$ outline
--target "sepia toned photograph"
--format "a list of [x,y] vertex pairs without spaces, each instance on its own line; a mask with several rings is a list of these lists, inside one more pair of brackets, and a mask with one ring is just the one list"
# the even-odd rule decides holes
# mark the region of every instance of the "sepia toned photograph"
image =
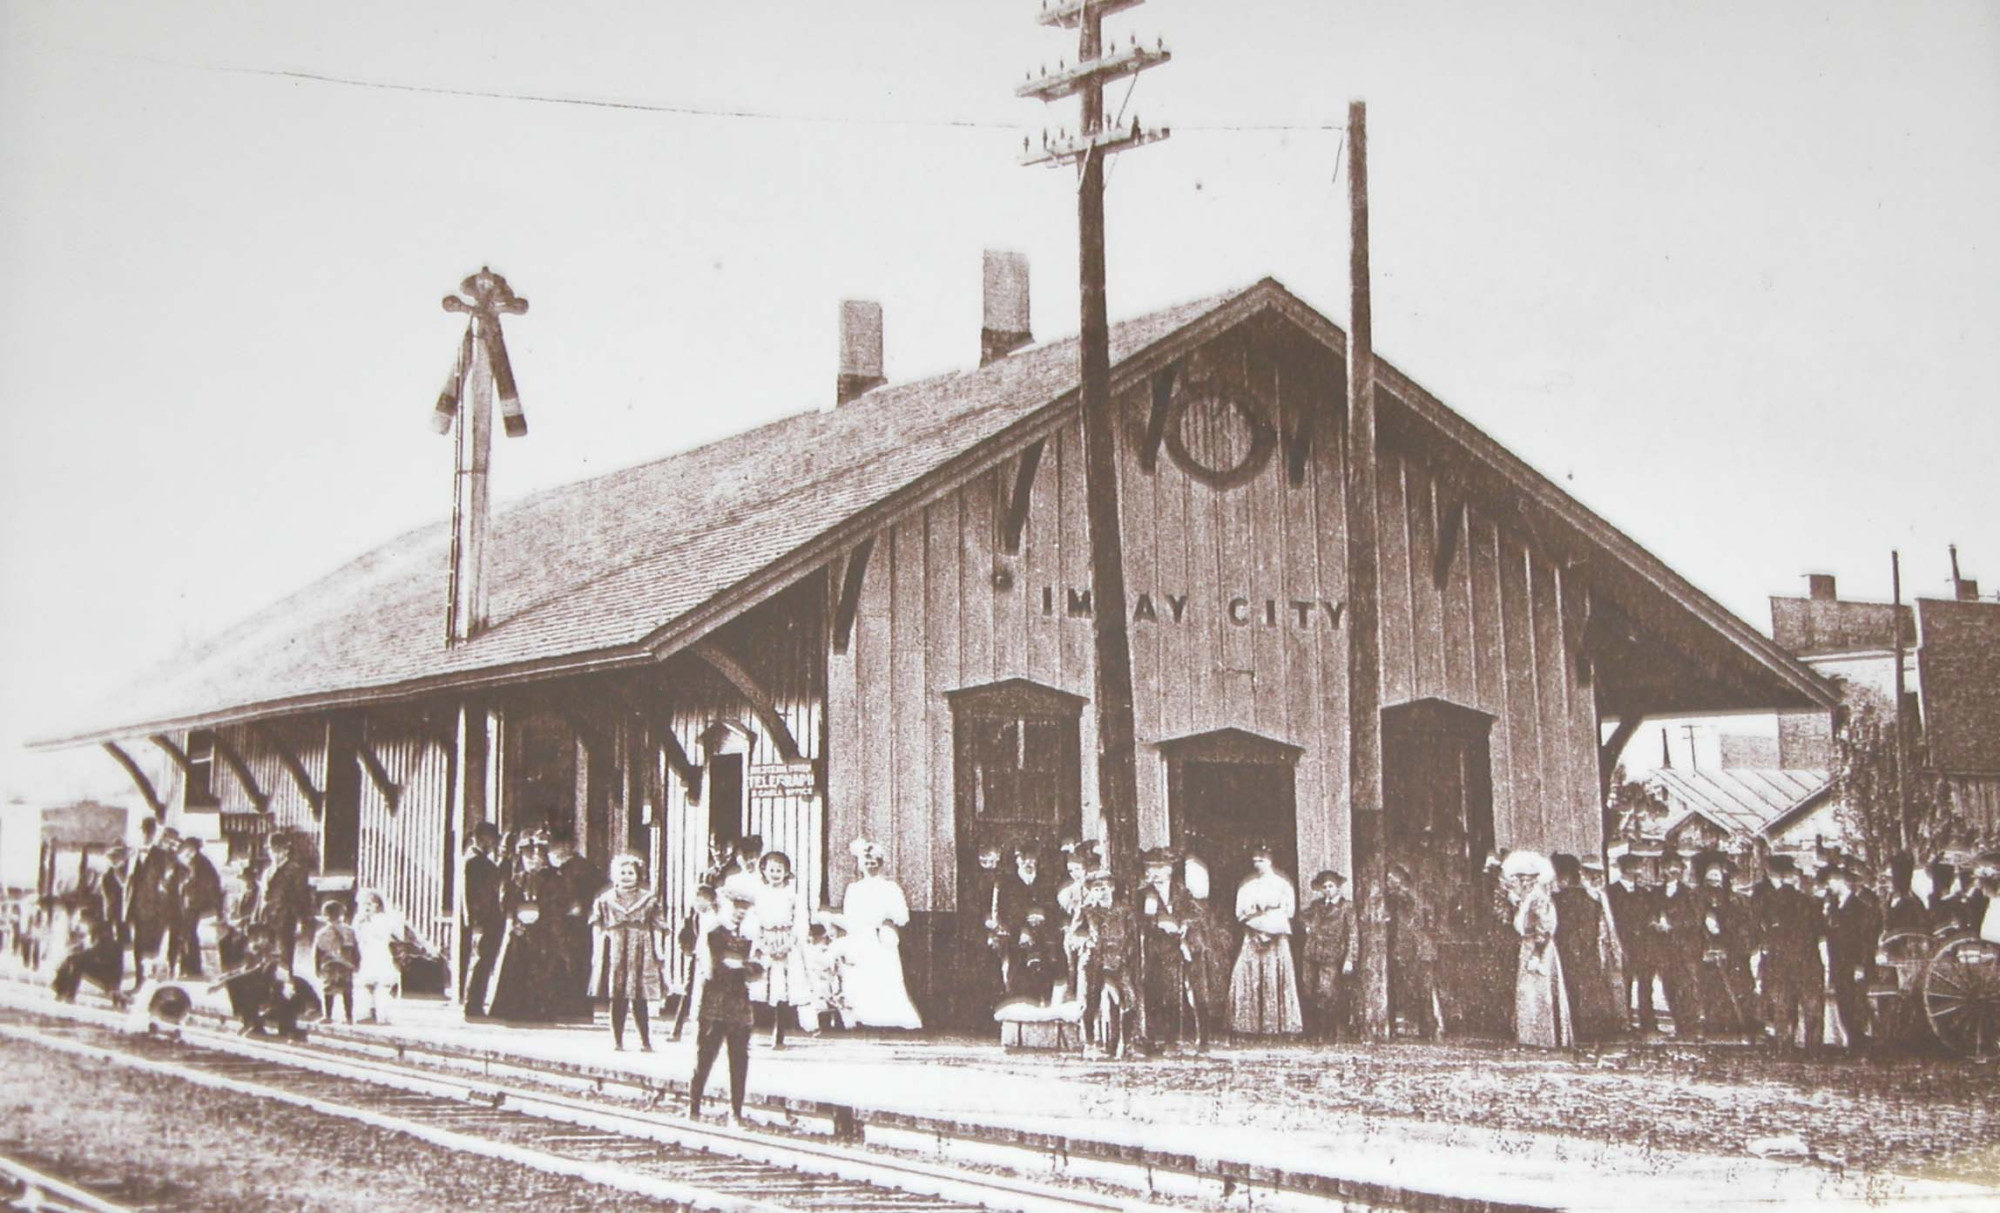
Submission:
[[43,1213],[444,1210],[960,1213],[2000,1209],[2000,50],[2000,8],[1985,0],[1768,0],[1747,4],[1052,0],[277,4],[0,0],[0,1207]]

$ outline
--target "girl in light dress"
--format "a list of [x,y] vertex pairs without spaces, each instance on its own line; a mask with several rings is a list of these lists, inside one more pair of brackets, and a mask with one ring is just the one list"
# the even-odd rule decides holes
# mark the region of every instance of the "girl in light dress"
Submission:
[[749,983],[749,998],[772,1007],[772,1048],[783,1048],[788,1019],[796,1015],[801,1025],[810,1030],[817,1021],[817,1000],[808,967],[805,943],[809,926],[806,905],[795,878],[789,856],[780,851],[764,852],[759,863],[760,880],[753,890],[752,923],[753,958],[764,967],[763,976]]
[[1291,923],[1297,912],[1297,893],[1289,880],[1275,869],[1272,848],[1260,844],[1250,852],[1254,874],[1239,887],[1235,915],[1244,928],[1242,945],[1230,982],[1231,1028],[1241,1035],[1297,1035],[1303,1032],[1297,980],[1290,948]]
[[429,946],[416,937],[401,912],[390,905],[379,891],[365,888],[356,897],[357,910],[352,926],[359,948],[360,960],[353,977],[355,988],[362,993],[365,1010],[361,1022],[387,1024],[389,1004],[399,998],[402,981],[399,947],[428,954]]
[[609,1001],[614,1050],[622,1050],[628,1009],[635,1022],[642,1051],[651,1051],[648,1003],[663,998],[663,958],[668,924],[657,893],[643,887],[644,863],[636,854],[624,853],[614,859],[610,873],[612,885],[594,899],[588,922],[593,931],[592,995]]
[[862,874],[846,887],[839,916],[846,935],[842,942],[846,962],[842,970],[842,987],[846,1008],[843,1016],[849,1026],[913,1029],[922,1028],[921,1018],[908,996],[900,952],[900,929],[909,923],[910,913],[902,889],[884,873],[887,857],[877,845],[859,838],[849,847]]

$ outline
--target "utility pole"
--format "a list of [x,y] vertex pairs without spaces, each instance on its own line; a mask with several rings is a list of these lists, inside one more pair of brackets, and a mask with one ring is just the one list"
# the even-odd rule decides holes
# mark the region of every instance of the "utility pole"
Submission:
[[1039,150],[1023,139],[1023,164],[1079,165],[1080,392],[1091,569],[1098,747],[1098,792],[1106,824],[1107,859],[1118,870],[1134,871],[1138,853],[1135,735],[1131,658],[1127,628],[1117,476],[1117,428],[1110,392],[1105,256],[1104,165],[1110,155],[1165,138],[1168,130],[1145,131],[1135,117],[1128,129],[1105,121],[1104,85],[1169,61],[1163,43],[1147,49],[1132,38],[1124,48],[1103,49],[1103,17],[1138,4],[1143,0],[1049,0],[1040,10],[1038,22],[1051,28],[1078,29],[1077,63],[1029,76],[1016,95],[1052,102],[1074,95],[1081,99],[1081,121],[1076,137],[1063,130],[1053,139],[1045,132]]
[[1386,829],[1384,818],[1381,739],[1377,468],[1368,218],[1365,101],[1350,101],[1347,126],[1350,220],[1350,306],[1346,375],[1348,413],[1346,523],[1347,616],[1351,630],[1347,671],[1351,850],[1364,913],[1361,942],[1363,1022],[1369,1037],[1385,1040],[1390,1034]]
[[1892,621],[1894,676],[1893,688],[1894,698],[1893,710],[1895,763],[1895,780],[1901,848],[1907,850],[1914,846],[1910,799],[1908,795],[1908,752],[1906,737],[1904,702],[1906,690],[1905,651],[1902,626],[1903,612],[1900,579],[1900,552],[1892,549]]

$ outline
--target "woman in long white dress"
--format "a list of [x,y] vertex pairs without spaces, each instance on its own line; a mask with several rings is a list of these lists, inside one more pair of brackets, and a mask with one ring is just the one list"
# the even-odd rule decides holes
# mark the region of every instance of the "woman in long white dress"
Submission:
[[771,1006],[773,1023],[772,1048],[783,1048],[788,1019],[796,1015],[803,1028],[816,1021],[817,1002],[808,973],[804,946],[808,930],[808,917],[789,856],[781,851],[764,852],[759,862],[759,880],[753,891],[753,959],[764,967],[764,975],[748,984],[750,999]]
[[1548,1048],[1565,1047],[1575,1042],[1559,954],[1554,943],[1557,915],[1549,890],[1554,875],[1551,863],[1537,852],[1512,851],[1503,863],[1502,875],[1516,908],[1514,927],[1520,938],[1517,968],[1515,1025],[1519,1044]]
[[1243,942],[1230,981],[1231,1027],[1239,1035],[1297,1035],[1304,1031],[1289,937],[1297,910],[1297,893],[1290,881],[1275,869],[1271,848],[1259,845],[1250,852],[1254,874],[1240,885],[1236,901],[1236,917],[1244,928]]
[[908,924],[910,913],[901,888],[883,873],[887,858],[879,847],[864,839],[857,839],[850,847],[862,875],[844,890],[841,918],[846,934],[842,942],[846,962],[842,982],[846,1006],[845,1018],[850,1026],[919,1029],[923,1023],[907,992],[900,953],[900,928]]

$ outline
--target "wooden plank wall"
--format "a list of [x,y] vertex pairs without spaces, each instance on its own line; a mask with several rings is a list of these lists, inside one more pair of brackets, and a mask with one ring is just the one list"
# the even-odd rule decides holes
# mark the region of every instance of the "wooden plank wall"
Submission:
[[[806,760],[819,759],[825,702],[825,587],[820,578],[810,578],[721,629],[710,639],[741,662],[772,697]],[[706,762],[701,738],[720,722],[734,722],[756,735],[745,755],[745,785],[758,768],[781,763],[751,708],[736,689],[697,658],[684,654],[672,658],[656,676],[660,694],[672,704],[671,729],[692,763]],[[677,919],[690,902],[698,877],[707,864],[707,826],[712,785],[704,779],[699,795],[690,803],[687,785],[665,765],[660,748],[656,744],[647,753],[661,790],[652,855],[669,914]],[[793,861],[800,884],[816,902],[829,868],[821,845],[825,809],[820,796],[746,797],[746,831],[762,834],[767,850],[784,850]]]
[[370,718],[364,726],[364,736],[382,763],[390,781],[401,790],[392,806],[364,773],[361,780],[359,865],[356,875],[357,888],[379,890],[435,947],[444,948],[455,907],[444,901],[446,865],[457,861],[445,853],[445,828],[451,797],[453,755],[444,747],[443,740],[406,725]]
[[[242,754],[260,790],[269,797],[268,803],[276,828],[291,830],[317,840],[319,829],[318,817],[308,799],[277,757],[277,752],[256,730],[237,724],[216,731]],[[316,789],[324,789],[327,769],[326,728],[323,718],[297,717],[264,722],[263,728],[281,738],[306,769]],[[225,812],[254,812],[255,806],[227,765],[218,758],[210,784]]]
[[[450,800],[451,756],[412,721],[370,720],[365,730],[391,781],[402,788],[393,812],[365,774],[361,778],[359,888],[379,888],[435,946],[443,947],[453,907],[443,903],[445,856],[444,828]],[[269,743],[248,726],[230,726],[218,731],[242,754],[260,789],[267,795],[276,828],[294,831],[317,842],[321,821]],[[269,722],[264,726],[286,740],[307,770],[317,788],[324,790],[327,770],[326,729],[323,719],[298,718]],[[255,806],[232,772],[218,760],[212,785],[226,813],[253,812]]]
[[[1282,434],[1315,409],[1320,422],[1302,486],[1288,485],[1282,447],[1248,485],[1221,490],[1190,476],[1163,451],[1151,474],[1137,463],[1152,396],[1144,385],[1119,399],[1124,418],[1120,483],[1130,609],[1145,595],[1155,618],[1132,619],[1142,841],[1167,837],[1165,771],[1152,743],[1233,726],[1303,748],[1297,774],[1300,867],[1347,866],[1344,615],[1336,626],[1329,608],[1344,601],[1344,493],[1337,421],[1328,419],[1342,379],[1338,359],[1272,317],[1260,317],[1195,352],[1180,371],[1184,379],[1246,382]],[[892,523],[877,539],[849,652],[827,657],[831,839],[837,863],[850,839],[864,834],[883,845],[914,909],[947,910],[956,903],[948,691],[1016,676],[1092,698],[1090,621],[1069,599],[1089,586],[1080,433],[1071,425],[1046,443],[1018,556],[1001,552],[996,533],[1015,479],[1012,461]],[[1380,472],[1384,705],[1433,695],[1492,713],[1496,826],[1501,844],[1587,851],[1597,845],[1595,701],[1566,650],[1560,570],[1502,510],[1475,500],[1442,586],[1433,573],[1442,518],[1460,499],[1415,453],[1386,451]],[[1094,767],[1095,715],[1087,706],[1082,718],[1086,833],[1101,834]],[[1188,448],[1219,456],[1242,437],[1198,429],[1186,432]],[[1310,603],[1301,626],[1294,602]]]

